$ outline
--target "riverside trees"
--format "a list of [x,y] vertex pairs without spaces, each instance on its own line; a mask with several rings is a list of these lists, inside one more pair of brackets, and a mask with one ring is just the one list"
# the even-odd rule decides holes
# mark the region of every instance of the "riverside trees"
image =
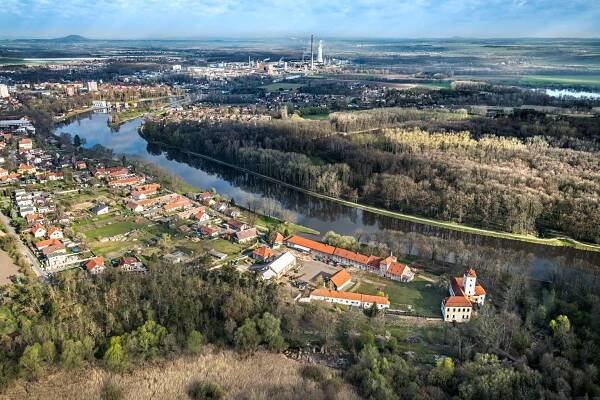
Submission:
[[[150,142],[159,142],[209,155],[296,186],[332,196],[369,204],[397,211],[521,234],[533,234],[551,230],[560,231],[579,239],[594,242],[600,241],[600,225],[593,222],[600,219],[600,158],[594,149],[584,150],[557,146],[563,139],[532,136],[526,138],[473,134],[466,132],[432,132],[412,127],[383,128],[371,132],[344,136],[334,133],[334,126],[342,124],[342,116],[335,116],[333,124],[281,121],[255,125],[243,124],[213,124],[185,122],[175,124],[147,121],[142,133]],[[462,123],[467,116],[459,113],[395,109],[386,109],[343,120],[344,127],[362,129],[368,126],[384,126],[402,121],[437,121]]]

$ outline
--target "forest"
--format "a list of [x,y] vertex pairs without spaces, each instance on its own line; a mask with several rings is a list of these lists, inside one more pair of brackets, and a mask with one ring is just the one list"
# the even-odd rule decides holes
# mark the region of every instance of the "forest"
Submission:
[[[600,395],[600,377],[596,366],[600,360],[600,311],[596,278],[581,285],[581,274],[557,276],[552,282],[540,283],[507,268],[506,253],[490,247],[487,258],[465,254],[464,262],[475,267],[494,301],[486,305],[470,324],[456,326],[422,327],[420,336],[373,310],[344,309],[316,303],[297,304],[286,287],[265,283],[248,272],[243,274],[229,267],[210,271],[203,262],[165,267],[156,259],[149,260],[150,273],[134,275],[111,270],[100,276],[90,276],[81,271],[71,271],[55,276],[51,285],[42,284],[29,275],[21,284],[1,287],[3,301],[0,307],[0,388],[7,389],[16,378],[33,381],[58,368],[76,373],[91,365],[99,365],[114,373],[125,373],[150,361],[186,355],[193,358],[208,344],[218,348],[232,348],[249,358],[256,351],[280,352],[287,348],[318,347],[349,361],[340,374],[366,399],[511,399],[594,397]],[[303,370],[303,377],[327,385],[336,385],[318,365]],[[406,349],[421,346],[433,350],[438,357],[415,355]],[[340,399],[332,390],[323,392],[323,399]],[[447,270],[447,276],[455,275],[457,265]]]
[[[308,190],[401,212],[510,232],[526,234],[546,234],[558,232],[589,242],[600,242],[600,177],[600,160],[596,151],[580,144],[593,141],[593,121],[578,124],[565,121],[570,127],[564,135],[558,130],[551,136],[537,135],[543,126],[529,134],[513,135],[508,127],[501,135],[419,128],[428,119],[433,124],[467,126],[470,115],[460,112],[392,108],[390,109],[332,114],[330,121],[307,122],[279,121],[256,125],[232,124],[211,124],[186,121],[177,124],[161,121],[146,121],[141,134],[150,142],[161,143],[215,157]],[[352,134],[339,134],[339,130],[360,132]],[[542,120],[548,127],[552,122]]]

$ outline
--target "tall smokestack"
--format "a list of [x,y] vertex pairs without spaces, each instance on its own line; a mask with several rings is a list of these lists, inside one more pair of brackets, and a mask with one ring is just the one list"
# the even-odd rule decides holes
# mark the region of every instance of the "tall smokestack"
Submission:
[[314,67],[314,55],[313,48],[314,36],[312,33],[311,36],[311,69],[315,68]]

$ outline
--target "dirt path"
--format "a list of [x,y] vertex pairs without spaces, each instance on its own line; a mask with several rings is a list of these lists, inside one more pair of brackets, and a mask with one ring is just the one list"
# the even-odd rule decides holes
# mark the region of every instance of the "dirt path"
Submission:
[[4,251],[0,249],[0,285],[11,284],[10,278],[12,275],[16,275],[18,272],[18,268],[13,262],[9,255]]

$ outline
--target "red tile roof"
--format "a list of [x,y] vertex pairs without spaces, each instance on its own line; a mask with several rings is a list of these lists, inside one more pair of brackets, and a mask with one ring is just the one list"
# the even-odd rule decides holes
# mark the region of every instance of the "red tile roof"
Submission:
[[244,240],[252,238],[257,236],[256,228],[252,228],[237,232],[236,231],[236,236],[238,240]]
[[90,271],[97,267],[102,266],[104,265],[104,261],[103,257],[94,257],[86,262],[85,265],[86,269],[89,271]]
[[351,281],[351,274],[345,269],[341,269],[341,270],[337,272],[330,277],[330,281],[334,284],[336,288],[338,288],[342,286],[348,282]]
[[283,243],[284,239],[283,235],[281,233],[277,232],[276,234],[273,242],[277,244],[279,244]]
[[46,247],[55,245],[62,244],[62,242],[58,239],[49,239],[45,240],[39,241],[35,243],[35,247],[39,250],[40,250]]
[[287,239],[287,242],[295,245],[303,247],[323,253],[332,255],[335,251],[335,247],[322,243],[309,239],[296,235],[294,235]]
[[356,301],[374,303],[386,305],[389,305],[390,303],[388,299],[382,296],[370,295],[365,294],[348,292],[340,291],[335,291],[327,289],[319,288],[321,289],[315,289],[312,293],[311,291],[311,296],[318,296],[334,298]]
[[260,258],[265,259],[265,260],[271,258],[274,254],[273,252],[269,247],[265,246],[261,246],[253,251],[253,255]]
[[360,264],[366,265],[369,261],[369,257],[360,253],[354,252],[341,248],[337,247],[334,252],[334,255],[340,257],[353,261]]
[[451,296],[444,299],[443,303],[445,307],[472,307],[472,305],[470,301],[464,296]]
[[400,276],[404,273],[406,268],[409,268],[404,264],[396,262],[392,262],[389,266],[386,272],[387,273],[393,275]]

